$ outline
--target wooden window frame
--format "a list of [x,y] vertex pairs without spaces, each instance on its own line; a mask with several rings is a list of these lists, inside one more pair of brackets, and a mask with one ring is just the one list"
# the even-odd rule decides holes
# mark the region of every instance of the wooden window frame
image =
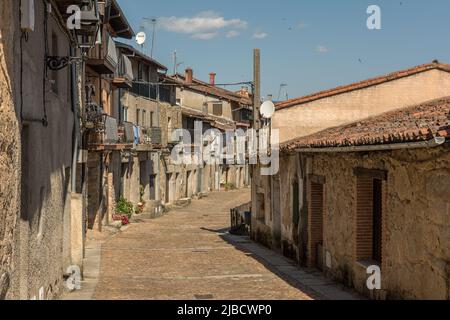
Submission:
[[[212,111],[213,115],[221,117],[222,115],[223,117],[223,103],[213,103],[212,107],[213,109]],[[216,112],[217,111],[219,112]]]
[[[363,265],[378,264],[380,268],[383,268],[385,249],[385,238],[387,186],[388,172],[383,170],[362,168],[355,168],[354,173],[356,177],[356,201],[355,224],[355,260]],[[374,186],[375,180],[381,181],[381,204],[380,229],[381,227],[380,246],[380,261],[374,260],[374,210]]]

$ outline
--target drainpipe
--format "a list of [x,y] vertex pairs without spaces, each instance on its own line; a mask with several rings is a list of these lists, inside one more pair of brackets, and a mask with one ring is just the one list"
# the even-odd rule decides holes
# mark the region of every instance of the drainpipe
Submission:
[[160,127],[160,117],[159,119],[160,111],[160,93],[159,78],[158,78],[156,90],[157,92],[157,103],[156,114],[156,118],[158,122],[158,127]]
[[[71,186],[71,192],[75,192],[76,188],[77,165],[78,159],[78,140],[80,132],[78,116],[78,107],[79,103],[78,90],[77,81],[78,83],[77,74],[77,64],[72,64],[70,69],[71,73],[71,104],[74,118],[74,122],[72,138],[73,147],[72,163]],[[70,52],[70,56],[75,56],[76,50],[71,46]]]
[[335,153],[356,152],[379,151],[385,151],[405,149],[434,148],[443,145],[446,141],[446,137],[437,137],[427,141],[407,143],[403,143],[380,145],[357,146],[341,147],[313,148],[302,148],[296,149],[296,152],[307,153]]

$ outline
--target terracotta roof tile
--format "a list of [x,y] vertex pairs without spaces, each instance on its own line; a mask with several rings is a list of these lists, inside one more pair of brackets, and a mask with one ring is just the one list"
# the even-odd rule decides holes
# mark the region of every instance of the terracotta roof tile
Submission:
[[185,76],[178,74],[174,76],[170,76],[168,77],[180,84],[190,88],[190,89],[222,98],[227,100],[234,101],[240,103],[244,105],[250,106],[253,104],[252,100],[248,97],[241,95],[238,93],[228,90],[215,86],[209,84],[200,80],[193,78],[193,85],[188,85],[185,81]]
[[392,73],[382,76],[342,86],[301,97],[292,99],[276,104],[276,109],[280,110],[302,104],[328,97],[376,85],[413,75],[419,73],[435,69],[450,72],[450,65],[441,63],[434,61],[432,63],[420,65],[412,68]]
[[292,152],[300,148],[319,148],[342,147],[372,145],[389,144],[412,142],[427,141],[436,137],[450,137],[450,97],[446,97],[399,110],[386,113],[379,116],[369,118],[365,120],[339,127],[330,128],[312,135],[292,140],[285,143],[280,146],[281,151],[286,152]]

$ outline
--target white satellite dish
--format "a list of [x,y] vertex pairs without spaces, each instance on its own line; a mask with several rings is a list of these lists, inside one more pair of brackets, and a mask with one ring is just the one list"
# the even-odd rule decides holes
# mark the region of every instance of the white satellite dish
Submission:
[[145,32],[141,31],[142,32],[137,33],[136,37],[136,41],[138,45],[142,45],[144,44],[146,40],[146,36]]
[[260,110],[260,114],[261,114],[263,118],[268,119],[272,118],[275,112],[275,106],[273,102],[271,101],[266,101],[261,105]]

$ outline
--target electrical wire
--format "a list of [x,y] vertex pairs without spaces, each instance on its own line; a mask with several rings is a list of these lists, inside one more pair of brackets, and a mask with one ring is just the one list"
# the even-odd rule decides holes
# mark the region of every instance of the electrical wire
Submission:
[[[138,84],[157,85],[171,87],[173,86],[178,87],[180,86],[185,87],[204,87],[209,85],[207,84],[194,84],[196,83],[188,84],[184,84],[186,83],[180,84],[176,84],[160,82],[152,82],[138,81],[134,81],[132,82]],[[220,84],[215,84],[215,86],[228,86],[247,85],[251,85],[254,83],[249,81],[249,82],[226,83]]]

